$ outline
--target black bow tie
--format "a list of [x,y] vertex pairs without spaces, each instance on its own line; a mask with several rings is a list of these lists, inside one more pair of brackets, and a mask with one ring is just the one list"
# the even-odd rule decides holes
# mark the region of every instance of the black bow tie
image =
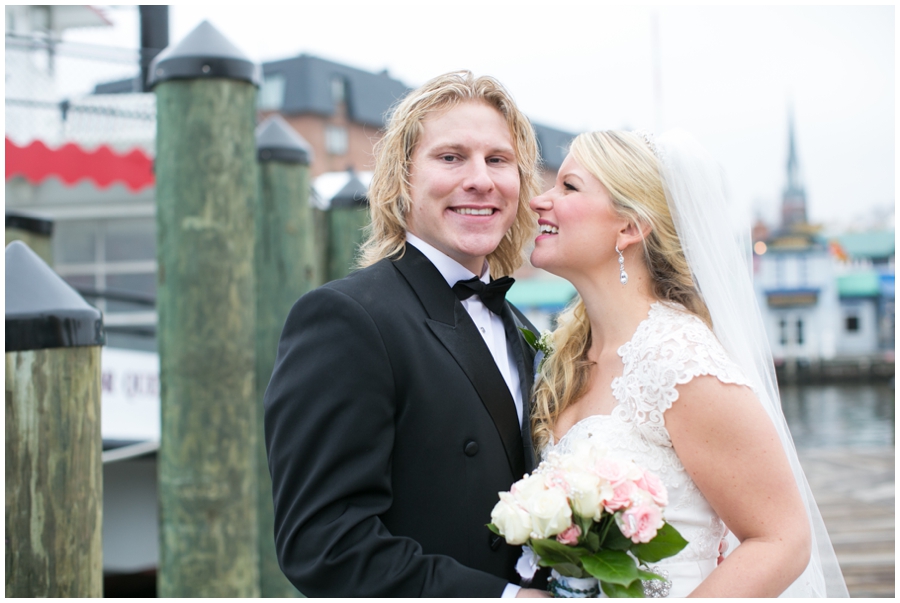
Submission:
[[500,315],[502,311],[506,293],[515,281],[512,277],[505,276],[492,281],[488,284],[483,283],[478,277],[474,277],[468,280],[462,281],[458,281],[452,288],[454,292],[460,300],[464,300],[474,295],[478,295],[486,307],[495,314]]

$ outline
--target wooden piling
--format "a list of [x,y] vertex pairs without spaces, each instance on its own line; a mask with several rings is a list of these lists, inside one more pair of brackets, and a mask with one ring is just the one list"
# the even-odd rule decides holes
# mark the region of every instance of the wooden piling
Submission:
[[159,597],[259,597],[257,497],[258,489],[255,347],[254,209],[257,202],[257,171],[254,133],[258,69],[207,22],[203,22],[174,49],[166,49],[151,64],[151,79],[157,98],[157,160],[158,298],[162,428],[159,456],[160,534]]
[[367,203],[367,187],[351,172],[347,184],[332,198],[328,212],[327,280],[335,280],[348,275],[355,265],[359,248],[364,239],[364,229],[369,224],[370,218]]
[[5,467],[6,471],[6,597],[102,597],[102,477],[100,419],[100,347],[76,347],[6,353]]
[[6,249],[5,456],[5,593],[7,597],[102,597],[102,445],[100,424],[100,346],[105,342],[101,313],[88,304],[24,243],[15,240]]
[[52,239],[53,224],[51,220],[19,212],[7,211],[5,221],[5,245],[9,245],[13,240],[21,240],[45,262],[50,266],[53,266]]
[[256,401],[258,426],[259,550],[261,597],[293,597],[299,594],[282,572],[276,556],[274,540],[274,512],[271,481],[266,453],[263,429],[263,397],[274,367],[281,331],[291,307],[300,296],[324,283],[322,234],[316,222],[316,214],[321,212],[310,205],[310,181],[309,168],[311,150],[307,142],[294,132],[286,122],[276,115],[265,121],[257,130],[257,149],[260,166],[260,189],[256,217],[257,326],[256,331]]

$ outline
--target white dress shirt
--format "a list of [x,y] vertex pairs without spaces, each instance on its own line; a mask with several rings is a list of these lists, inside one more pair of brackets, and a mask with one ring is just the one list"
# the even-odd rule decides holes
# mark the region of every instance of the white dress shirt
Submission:
[[[500,317],[489,310],[476,294],[461,302],[482,335],[509,389],[515,403],[518,420],[521,426],[523,415],[523,406],[518,369],[506,338],[504,326]],[[425,255],[438,270],[451,288],[460,280],[467,280],[477,276],[485,283],[490,283],[489,267],[486,260],[481,275],[476,275],[462,265],[411,233],[406,232],[406,241]],[[504,588],[501,598],[515,598],[521,587],[510,583]]]

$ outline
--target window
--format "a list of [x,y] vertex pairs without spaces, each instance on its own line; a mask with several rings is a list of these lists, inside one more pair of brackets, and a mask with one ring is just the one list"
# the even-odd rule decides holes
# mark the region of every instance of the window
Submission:
[[344,79],[338,75],[331,78],[331,88],[332,100],[334,104],[344,103],[346,99],[346,87]]
[[107,220],[105,232],[105,259],[109,262],[118,262],[148,260],[156,260],[156,236],[155,221],[144,219]]
[[779,341],[782,346],[788,344],[787,331],[787,322],[784,318],[779,321]]
[[51,27],[51,23],[50,6],[33,6],[31,13],[31,26],[34,31],[43,32],[48,32]]
[[796,323],[797,337],[797,343],[801,346],[804,342],[804,325],[802,319],[798,319]]
[[775,258],[775,272],[776,286],[780,287],[784,285],[785,277],[785,266],[786,258],[782,255],[777,255]]
[[82,291],[85,298],[103,312],[108,344],[112,347],[153,350],[156,344],[154,336],[156,316],[153,300],[156,292],[156,218],[143,218],[59,220],[55,222],[53,240],[54,268],[70,285]]
[[258,95],[257,104],[259,110],[278,110],[284,105],[285,83],[285,75],[278,73],[274,73],[265,76]]
[[847,315],[845,318],[845,330],[848,332],[858,332],[860,327],[859,322],[858,316],[854,315]]
[[76,264],[91,263],[95,261],[98,254],[97,246],[100,241],[98,237],[99,223],[95,221],[83,220],[76,221],[57,221],[52,239],[54,244],[54,260],[59,270],[59,264]]
[[329,154],[334,155],[343,155],[347,153],[348,145],[348,134],[346,128],[339,126],[328,125],[326,129],[326,149]]

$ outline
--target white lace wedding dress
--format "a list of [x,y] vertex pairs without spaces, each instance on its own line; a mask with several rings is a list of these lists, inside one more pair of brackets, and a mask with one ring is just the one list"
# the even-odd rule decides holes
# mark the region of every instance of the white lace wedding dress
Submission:
[[622,376],[613,380],[612,387],[617,404],[611,415],[592,415],[576,423],[556,444],[550,443],[542,453],[542,457],[552,450],[566,452],[580,439],[597,439],[614,456],[631,459],[639,465],[657,474],[668,490],[669,503],[664,512],[665,519],[688,541],[688,545],[677,555],[660,562],[654,566],[666,571],[671,582],[668,597],[685,597],[716,567],[719,543],[725,532],[725,526],[688,475],[674,449],[665,425],[664,414],[678,398],[676,387],[700,375],[712,375],[724,383],[750,385],[705,323],[678,304],[658,302],[652,305],[648,317],[640,324],[631,340],[617,350],[624,364]]

